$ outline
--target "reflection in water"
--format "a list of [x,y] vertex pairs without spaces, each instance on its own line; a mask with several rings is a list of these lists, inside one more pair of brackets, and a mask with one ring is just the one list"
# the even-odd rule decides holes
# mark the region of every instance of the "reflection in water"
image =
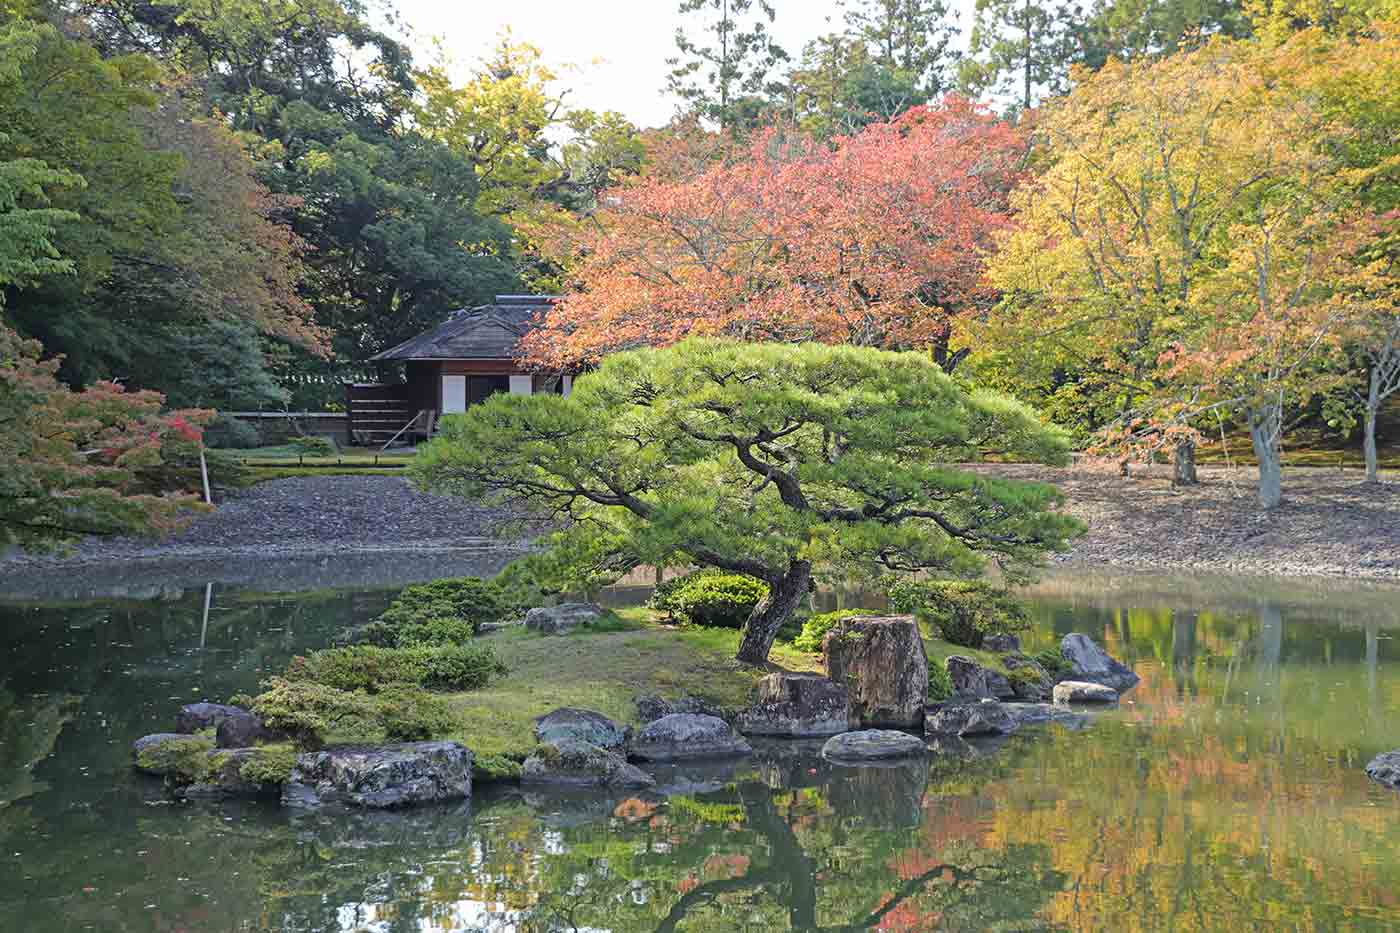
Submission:
[[1058,579],[1039,598],[1027,647],[1036,651],[1075,629],[1099,637],[1143,676],[1138,688],[1082,732],[1043,726],[995,743],[941,742],[927,761],[880,768],[836,768],[819,759],[819,742],[766,742],[755,759],[657,768],[658,793],[562,795],[482,786],[471,805],[390,813],[290,814],[268,804],[170,804],[159,784],[130,772],[129,741],[168,725],[174,706],[187,699],[226,697],[383,608],[393,591],[359,589],[274,596],[200,583],[142,598],[0,608],[0,915],[16,930],[287,931],[608,931],[1108,929],[1391,929],[1400,923],[1400,796],[1368,782],[1360,768],[1375,753],[1400,746],[1400,662],[1393,605],[1369,592],[1330,592],[1312,608],[1298,591],[1210,594],[1141,583],[1131,597]]

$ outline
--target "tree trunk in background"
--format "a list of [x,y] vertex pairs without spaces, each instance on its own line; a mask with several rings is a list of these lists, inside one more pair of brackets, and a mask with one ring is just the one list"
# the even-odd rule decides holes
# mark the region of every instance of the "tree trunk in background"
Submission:
[[1196,446],[1193,440],[1177,442],[1174,453],[1173,485],[1195,485],[1199,482],[1196,467]]
[[755,666],[765,664],[779,629],[790,618],[807,594],[811,578],[811,562],[798,560],[792,563],[784,577],[769,581],[770,591],[768,597],[757,605],[746,624],[736,659]]
[[1282,415],[1281,406],[1276,403],[1269,403],[1249,411],[1250,434],[1253,448],[1259,466],[1258,497],[1261,507],[1268,509],[1276,508],[1281,502],[1281,437]]
[[1378,454],[1376,432],[1377,416],[1381,401],[1380,392],[1380,372],[1374,366],[1371,371],[1364,421],[1364,439],[1363,444],[1366,472],[1365,483],[1379,483]]

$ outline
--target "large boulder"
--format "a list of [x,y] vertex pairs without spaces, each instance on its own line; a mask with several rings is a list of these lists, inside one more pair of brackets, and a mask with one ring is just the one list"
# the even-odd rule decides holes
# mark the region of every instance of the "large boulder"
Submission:
[[752,747],[723,720],[717,717],[700,714],[674,713],[649,723],[638,732],[632,743],[631,757],[652,761],[669,761],[698,758],[741,756],[751,754]]
[[1066,705],[1072,703],[1110,704],[1118,702],[1119,696],[1117,691],[1101,684],[1076,681],[1062,681],[1053,687],[1053,702],[1058,705]]
[[913,616],[875,617],[856,616],[840,620],[826,635],[823,645],[825,671],[829,679],[848,688],[850,700],[849,709],[851,721],[862,725],[914,728],[922,724],[928,689],[928,662],[918,625]]
[[1139,677],[1129,668],[1109,655],[1087,635],[1072,633],[1065,636],[1061,643],[1061,652],[1073,670],[1073,680],[1102,684],[1120,692],[1130,689],[1139,682]]
[[998,700],[1012,700],[1017,697],[1017,693],[1006,676],[999,672],[986,668],[986,686],[992,697]]
[[645,725],[672,714],[681,713],[707,715],[722,719],[733,725],[737,720],[738,712],[704,697],[686,694],[673,699],[667,699],[654,695],[643,695],[635,699],[638,721]]
[[1041,703],[1051,699],[1054,684],[1054,680],[1037,661],[1019,655],[1011,654],[1004,657],[1002,663],[1012,674],[1008,681],[1016,699],[1024,702]]
[[465,799],[471,796],[472,752],[458,742],[430,741],[376,746],[341,746],[299,756],[282,793],[282,804],[292,806],[316,806],[326,803],[341,803],[370,808],[388,808],[433,801]]
[[216,732],[216,744],[221,749],[239,749],[252,747],[260,742],[281,740],[287,736],[266,727],[261,718],[255,714],[240,709],[219,723]]
[[985,637],[981,646],[983,650],[999,654],[1020,653],[1020,642],[1017,636],[1007,633],[996,633]]
[[595,622],[604,614],[602,608],[592,603],[565,603],[554,607],[538,607],[529,610],[525,618],[525,626],[529,630],[545,634],[566,634],[581,624]]
[[759,703],[739,715],[738,728],[743,734],[792,737],[828,736],[844,732],[850,728],[848,718],[849,693],[845,686],[815,674],[772,673],[761,680],[759,686]]
[[1017,728],[1019,723],[1000,702],[992,700],[970,703],[952,703],[928,707],[925,723],[925,731],[931,735],[968,737],[1009,734]]
[[654,779],[616,753],[577,738],[565,737],[553,742],[540,745],[522,765],[521,783],[576,787],[649,787],[655,784]]
[[951,655],[945,661],[945,667],[951,682],[953,697],[965,701],[973,701],[993,697],[987,682],[987,670],[971,658],[961,655]]
[[240,707],[223,704],[200,702],[182,706],[176,716],[175,725],[175,733],[192,734],[205,729],[216,728],[225,720],[231,717],[241,715],[252,715]]
[[624,749],[627,741],[627,731],[609,718],[597,712],[574,708],[560,708],[535,719],[534,734],[538,742],[545,744],[557,743],[564,740],[577,740],[611,751],[620,751]]
[[924,754],[927,749],[923,740],[911,734],[894,730],[871,729],[867,730],[846,732],[832,737],[824,745],[821,753],[824,758],[837,762],[851,762],[874,761],[905,758]]
[[1377,755],[1366,767],[1366,773],[1371,779],[1389,787],[1400,790],[1400,750]]

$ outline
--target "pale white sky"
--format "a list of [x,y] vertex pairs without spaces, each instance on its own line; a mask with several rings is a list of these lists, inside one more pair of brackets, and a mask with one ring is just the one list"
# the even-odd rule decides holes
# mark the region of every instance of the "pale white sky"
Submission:
[[[397,0],[396,7],[403,23],[412,30],[412,44],[424,55],[434,37],[441,38],[455,63],[473,66],[491,52],[501,31],[509,26],[515,39],[541,47],[546,61],[560,71],[564,85],[573,89],[568,101],[573,105],[598,110],[618,110],[641,127],[665,124],[676,111],[676,101],[665,94],[666,58],[675,54],[674,32],[681,19],[675,0],[591,0]],[[809,39],[843,27],[839,0],[773,0],[778,11],[773,30],[778,41],[794,58]],[[963,33],[961,45],[965,47],[973,0],[950,0],[947,6],[958,11],[957,22]],[[565,72],[560,65],[576,67]]]

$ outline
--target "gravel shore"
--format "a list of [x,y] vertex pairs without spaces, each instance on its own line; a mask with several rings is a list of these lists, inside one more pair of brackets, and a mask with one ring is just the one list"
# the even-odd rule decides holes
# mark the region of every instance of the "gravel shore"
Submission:
[[496,537],[492,527],[508,515],[461,499],[417,492],[404,477],[377,475],[354,476],[337,475],[298,477],[269,481],[232,493],[213,512],[197,516],[182,530],[166,538],[89,539],[68,556],[14,554],[0,561],[0,573],[14,573],[23,566],[62,564],[78,565],[158,558],[253,557],[380,551],[470,549],[524,547],[526,542]]
[[1022,464],[980,468],[998,475],[1054,483],[1067,497],[1069,511],[1089,524],[1089,533],[1076,541],[1073,551],[1056,559],[1065,565],[1121,567],[1149,571],[1208,571],[1213,573],[1282,576],[1335,576],[1391,580],[1400,579],[1400,483],[1393,477],[1378,486],[1364,485],[1360,472],[1317,468],[1301,468],[1284,471],[1284,504],[1269,512],[1256,505],[1253,469],[1200,468],[1200,485],[1173,489],[1165,471],[1126,479],[1113,472],[1082,468],[1056,469]]
[[[977,468],[999,475],[1054,483],[1068,496],[1068,510],[1088,523],[1090,531],[1058,563],[1156,571],[1206,571],[1223,574],[1353,577],[1400,580],[1400,481],[1368,488],[1355,471],[1298,468],[1285,473],[1285,502],[1279,509],[1265,513],[1254,504],[1252,471],[1202,468],[1200,486],[1175,490],[1163,474],[1122,478],[1115,473],[1085,468],[1056,469],[1025,465],[998,465]],[[0,560],[0,576],[23,573],[25,568],[91,565],[153,560],[360,554],[382,551],[495,551],[524,548],[528,542],[497,537],[492,530],[505,514],[455,498],[419,493],[402,477],[375,475],[302,477],[270,481],[231,495],[215,512],[198,517],[182,531],[166,539],[125,538],[88,541],[67,558],[16,554]]]

